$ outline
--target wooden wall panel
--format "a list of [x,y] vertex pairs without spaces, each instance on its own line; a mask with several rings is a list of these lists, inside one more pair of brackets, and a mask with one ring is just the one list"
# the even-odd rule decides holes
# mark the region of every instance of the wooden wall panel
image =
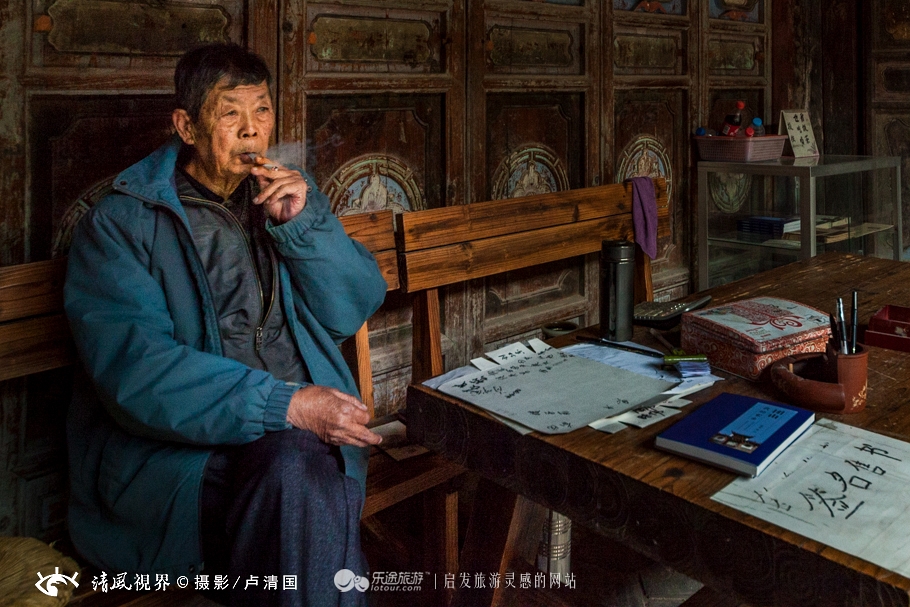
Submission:
[[[373,1],[321,2],[284,0],[279,10],[281,26],[278,42],[280,59],[279,137],[282,158],[305,165],[332,201],[333,211],[340,215],[383,207],[402,212],[462,203],[464,192],[464,1],[459,0],[380,2]],[[404,391],[410,377],[410,300],[392,292],[370,323],[377,416],[390,413],[404,404]]]
[[389,208],[399,212],[442,206],[444,189],[443,100],[442,95],[347,95],[326,97],[311,97],[308,107],[308,169],[331,200],[333,212],[339,215]]
[[245,5],[242,0],[202,0],[147,2],[125,2],[114,0],[37,0],[28,4],[26,61],[24,67],[27,82],[42,86],[89,90],[117,88],[131,90],[140,89],[169,90],[172,86],[173,66],[186,48],[208,41],[229,41],[245,43],[247,39]]
[[66,215],[74,205],[97,203],[100,184],[109,182],[115,175],[152,152],[171,135],[172,130],[170,114],[174,104],[171,96],[124,95],[35,95],[30,100],[29,123],[31,179],[31,220],[28,230],[30,260],[36,261],[56,256],[55,245],[57,238],[72,227],[71,223],[75,218]]
[[[495,199],[583,187],[600,181],[597,131],[599,74],[594,67],[600,59],[598,2],[519,4],[504,2],[489,2],[468,7],[469,38],[484,41],[468,48],[469,142],[472,188],[468,201]],[[540,325],[565,318],[592,322],[594,261],[580,258],[519,272],[511,272],[470,283],[449,306],[454,335],[463,334],[462,347],[451,362],[474,357],[501,342],[527,335],[540,335]]]
[[304,66],[307,72],[350,73],[441,73],[445,72],[448,37],[445,6],[441,10],[340,6],[331,6],[312,4],[307,12],[308,32]]
[[[96,186],[153,150],[170,134],[173,70],[180,53],[202,41],[228,40],[265,50],[266,59],[274,67],[277,30],[274,0],[250,3],[239,0],[165,0],[153,2],[106,0],[36,0],[32,2],[0,1],[0,264],[22,263],[51,257],[58,237],[65,234],[80,211],[95,201],[103,191]],[[71,380],[67,371],[54,371],[0,383],[0,534],[30,535],[51,541],[62,535],[67,491],[63,430]],[[250,26],[250,14],[272,20],[267,28]]]
[[484,198],[489,200],[516,197],[582,187],[584,183],[584,138],[583,99],[580,95],[562,94],[491,93],[487,96],[486,163],[486,181],[488,188]]
[[863,140],[868,154],[902,156],[901,177],[902,223],[903,227],[904,259],[910,258],[910,147],[908,143],[910,136],[910,4],[891,0],[874,0],[869,7],[860,9],[860,23],[872,34],[864,39],[867,43],[862,47],[865,53],[864,73],[869,75],[866,86],[864,122],[865,130]]
[[614,147],[616,151],[613,173],[617,183],[636,176],[661,177],[667,180],[670,210],[670,236],[659,238],[657,258],[651,262],[656,292],[674,291],[688,282],[677,270],[688,265],[687,253],[690,246],[687,229],[691,214],[688,210],[688,179],[685,162],[689,149],[689,139],[686,134],[688,121],[687,113],[688,101],[686,92],[675,89],[636,89],[616,92],[614,111]]
[[874,143],[870,153],[874,155],[899,156],[902,158],[901,171],[901,181],[903,221],[902,225],[903,231],[902,240],[906,249],[910,240],[910,228],[907,224],[907,220],[910,216],[910,104],[904,104],[902,108],[889,110],[875,108],[871,122],[870,137]]
[[490,18],[486,23],[487,30],[485,34],[486,66],[487,74],[521,74],[578,75],[584,73],[584,23],[549,23],[511,18]]
[[688,44],[687,32],[683,29],[665,29],[654,31],[654,29],[640,26],[618,26],[614,27],[613,54],[613,74],[618,75],[633,75],[646,74],[682,76],[686,73],[687,66]]

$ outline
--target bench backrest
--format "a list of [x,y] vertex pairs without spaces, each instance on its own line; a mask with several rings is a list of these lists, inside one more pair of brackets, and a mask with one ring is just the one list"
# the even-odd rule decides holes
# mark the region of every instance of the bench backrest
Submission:
[[[358,214],[342,217],[340,220],[347,234],[365,246],[375,257],[381,273],[387,282],[387,291],[398,290],[399,282],[394,234],[393,212],[389,210],[379,212]],[[352,372],[363,402],[367,407],[372,418],[375,412],[373,390],[371,356],[368,335],[368,324],[366,321],[356,334],[342,344],[342,352]]]
[[76,361],[75,349],[63,311],[62,289],[65,275],[65,259],[52,260],[0,268],[0,381],[66,366]]
[[[63,309],[63,297],[62,292],[66,269],[66,257],[52,260],[5,267],[0,268],[0,381],[66,366],[76,362],[77,357]],[[390,210],[342,217],[341,222],[346,232],[373,253],[390,290],[396,290],[399,285],[394,235],[393,214]],[[344,343],[343,350],[365,403],[373,414],[372,379],[367,328],[365,324],[355,335]]]
[[[415,357],[413,381],[418,381],[443,373],[438,295],[438,287],[600,251],[602,240],[633,239],[632,206],[632,185],[624,183],[406,213],[397,216],[397,241],[402,291],[418,294],[414,303],[414,351],[423,353],[419,360]],[[658,210],[658,236],[669,235],[667,187],[664,179],[654,179]],[[652,299],[649,259],[637,249],[637,300]]]

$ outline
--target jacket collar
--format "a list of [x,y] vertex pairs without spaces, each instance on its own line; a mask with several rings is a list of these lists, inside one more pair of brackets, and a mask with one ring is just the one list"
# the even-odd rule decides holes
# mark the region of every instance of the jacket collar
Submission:
[[113,185],[115,190],[153,204],[161,204],[172,209],[186,222],[186,216],[177,194],[174,174],[176,169],[177,158],[183,144],[178,135],[174,134],[171,139],[145,158],[120,173],[115,179]]

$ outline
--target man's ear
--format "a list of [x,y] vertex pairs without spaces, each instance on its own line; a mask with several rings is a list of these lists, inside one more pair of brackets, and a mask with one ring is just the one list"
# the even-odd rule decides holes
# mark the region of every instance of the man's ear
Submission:
[[195,139],[193,122],[186,110],[177,108],[172,113],[172,121],[178,134],[184,143],[188,145],[195,145]]

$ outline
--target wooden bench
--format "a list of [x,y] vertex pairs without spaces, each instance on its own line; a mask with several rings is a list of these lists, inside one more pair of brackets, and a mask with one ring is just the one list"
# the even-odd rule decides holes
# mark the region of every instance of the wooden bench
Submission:
[[[442,340],[439,304],[439,289],[452,284],[555,261],[600,252],[603,240],[633,239],[631,184],[615,184],[597,187],[420,211],[398,215],[396,236],[399,254],[399,274],[403,292],[414,294],[413,327],[413,350],[424,354],[414,359],[413,382],[421,381],[443,373]],[[489,480],[481,479],[477,492],[485,498],[476,500],[461,556],[464,572],[500,571],[502,564],[510,562],[512,546],[527,544],[527,539],[518,537],[528,526],[512,514],[530,511],[526,502],[517,502],[513,493],[500,500],[487,497],[504,495]],[[649,260],[636,246],[636,298],[640,301],[653,299]],[[669,235],[667,187],[663,178],[654,181],[658,210],[658,236]],[[490,604],[494,589],[456,590],[455,604]],[[425,441],[422,431],[408,427],[411,438],[419,444]],[[480,549],[481,541],[501,548],[495,554]]]
[[[65,279],[66,259],[51,260],[0,268],[0,381],[68,366],[78,361],[63,309],[62,287]],[[385,509],[424,492],[424,564],[434,571],[457,570],[458,541],[457,524],[457,493],[448,485],[450,481],[464,472],[463,468],[433,453],[427,453],[398,462],[377,448],[371,451],[367,483],[367,492],[362,521],[365,527],[374,531],[380,529],[375,515]],[[399,286],[392,211],[348,216],[341,220],[346,232],[373,253],[391,291]],[[351,367],[363,401],[374,415],[372,377],[367,322],[357,333],[343,344],[342,350]]]

